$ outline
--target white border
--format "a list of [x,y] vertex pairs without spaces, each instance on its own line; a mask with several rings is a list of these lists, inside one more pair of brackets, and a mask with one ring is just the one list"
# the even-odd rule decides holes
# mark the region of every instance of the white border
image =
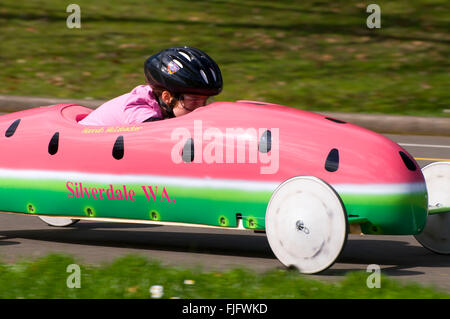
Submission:
[[[148,183],[166,186],[170,185],[176,186],[202,188],[225,189],[237,189],[247,191],[265,191],[272,192],[284,181],[276,182],[256,181],[232,179],[219,179],[207,177],[203,178],[189,177],[173,177],[154,175],[105,174],[68,171],[34,170],[0,169],[0,187],[1,185],[1,178],[32,179],[37,180],[60,180],[76,182],[90,182],[110,184],[139,184],[148,185]],[[413,183],[381,184],[330,184],[339,194],[352,195],[384,195],[418,193],[426,192],[426,185],[423,181]]]

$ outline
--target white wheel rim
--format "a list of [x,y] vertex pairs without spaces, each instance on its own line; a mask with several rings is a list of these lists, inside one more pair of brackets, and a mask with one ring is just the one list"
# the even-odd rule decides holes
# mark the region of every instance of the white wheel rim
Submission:
[[347,221],[344,207],[338,195],[328,184],[317,178],[309,176],[299,176],[288,180],[279,186],[273,193],[266,212],[266,231],[269,243],[278,260],[287,267],[294,266],[302,273],[315,273],[325,270],[335,262],[342,250],[347,238]]
[[51,226],[60,227],[68,226],[73,224],[77,222],[79,220],[62,217],[53,217],[41,216],[37,216],[46,223]]
[[[435,162],[424,167],[422,170],[426,183],[428,195],[428,202],[429,206],[435,206],[440,205],[450,207],[450,162]],[[414,237],[426,248],[434,252],[442,254],[450,254],[450,213],[428,215],[425,228],[422,232]]]

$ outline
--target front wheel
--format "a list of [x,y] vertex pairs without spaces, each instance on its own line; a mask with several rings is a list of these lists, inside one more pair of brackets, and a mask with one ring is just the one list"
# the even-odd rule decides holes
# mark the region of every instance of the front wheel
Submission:
[[311,176],[299,176],[290,179],[281,184],[273,193],[268,205],[266,213],[266,231],[270,247],[280,262],[288,267],[296,267],[301,273],[311,274],[320,272],[332,266],[345,246],[348,234],[348,223],[345,208],[339,196],[333,188],[321,179]]
[[[450,162],[436,162],[425,166],[422,170],[426,183],[428,195],[428,205],[433,208],[450,207]],[[416,240],[424,247],[436,253],[446,255],[450,254],[450,212],[443,212],[445,213],[440,213],[428,215],[425,228],[421,233],[415,236]]]

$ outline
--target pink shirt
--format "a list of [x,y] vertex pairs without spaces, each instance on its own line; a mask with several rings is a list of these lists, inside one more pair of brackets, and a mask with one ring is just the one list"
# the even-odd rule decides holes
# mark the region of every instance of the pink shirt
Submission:
[[162,118],[162,113],[156,98],[152,92],[150,85],[139,85],[130,92],[122,95],[106,102],[92,112],[85,118],[78,123],[85,125],[95,125],[99,126],[104,125],[124,125],[139,124],[152,117],[158,117]]

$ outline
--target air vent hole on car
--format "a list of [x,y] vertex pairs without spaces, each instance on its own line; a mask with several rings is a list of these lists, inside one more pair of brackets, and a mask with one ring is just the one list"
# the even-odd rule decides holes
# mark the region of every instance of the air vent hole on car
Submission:
[[259,141],[258,148],[259,152],[263,153],[267,153],[270,152],[272,145],[271,135],[271,131],[270,130],[266,130],[262,135]]
[[9,137],[13,136],[21,120],[22,119],[17,119],[9,126],[5,133],[6,138],[7,137]]
[[115,159],[119,160],[123,158],[124,154],[124,141],[123,136],[119,136],[116,140],[113,149],[112,154]]
[[192,138],[188,138],[183,148],[182,153],[182,158],[184,162],[189,163],[193,161],[194,159],[194,142]]
[[56,132],[52,137],[49,143],[48,148],[48,152],[50,155],[54,155],[58,152],[59,142],[59,132]]
[[338,170],[339,166],[339,153],[338,149],[334,148],[329,152],[325,164],[325,169],[330,172],[334,172]]

